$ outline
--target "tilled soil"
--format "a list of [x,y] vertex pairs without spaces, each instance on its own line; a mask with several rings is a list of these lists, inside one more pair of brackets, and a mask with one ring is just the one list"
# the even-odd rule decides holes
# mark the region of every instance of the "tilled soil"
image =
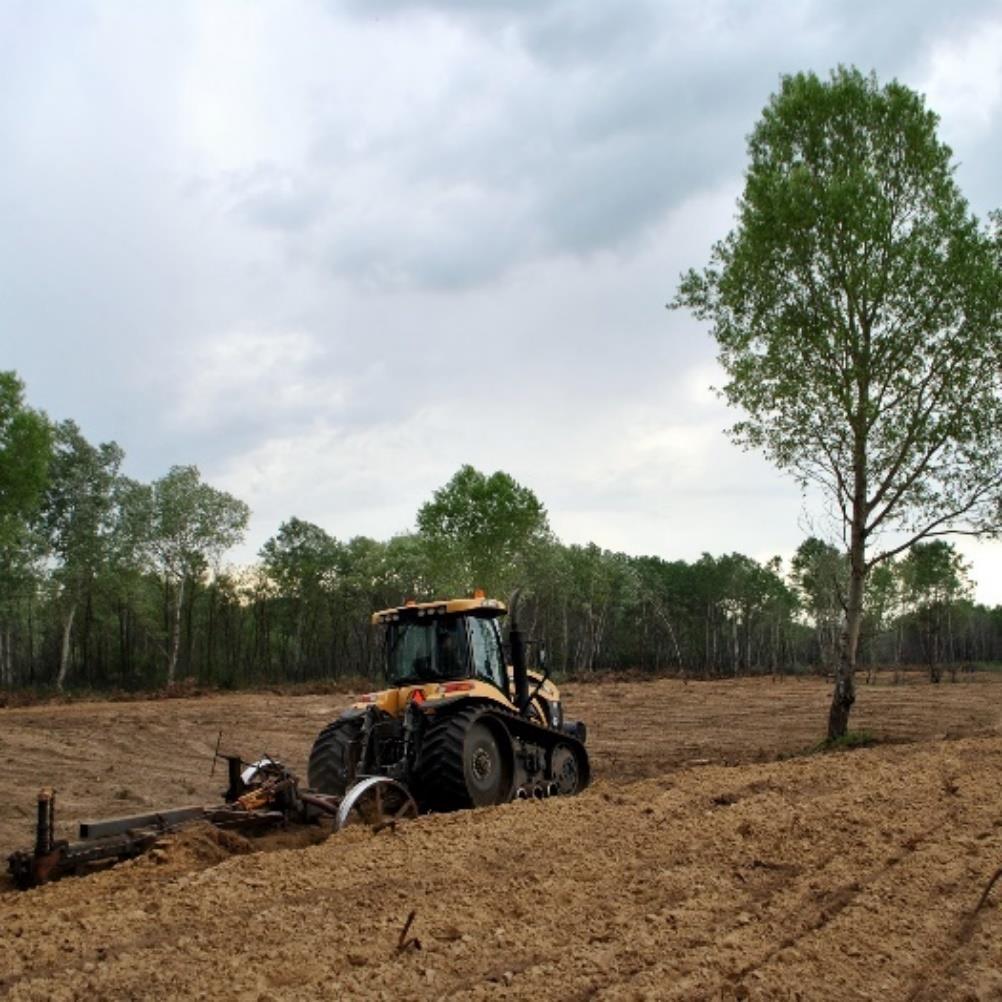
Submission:
[[[927,741],[768,762],[750,761],[798,752],[818,738],[828,697],[822,682],[659,682],[567,687],[568,711],[589,721],[596,781],[582,796],[419,819],[378,835],[352,829],[313,846],[247,854],[250,844],[192,828],[151,855],[108,871],[26,892],[0,891],[0,993],[15,999],[303,998],[736,999],[994,999],[1002,997],[1002,879],[976,914],[973,910],[992,873],[1002,865],[1002,688],[984,682],[863,688],[853,724],[887,738]],[[223,784],[204,773],[220,724],[225,723],[224,746],[279,756],[300,769],[313,734],[333,711],[331,697],[238,696],[188,701],[77,705],[0,711],[0,751],[14,772],[15,804],[29,815],[40,780],[54,781],[64,815],[128,813],[158,804],[200,801]],[[0,850],[30,843],[30,820],[11,810],[4,815]],[[410,912],[416,913],[402,950],[399,936]]]

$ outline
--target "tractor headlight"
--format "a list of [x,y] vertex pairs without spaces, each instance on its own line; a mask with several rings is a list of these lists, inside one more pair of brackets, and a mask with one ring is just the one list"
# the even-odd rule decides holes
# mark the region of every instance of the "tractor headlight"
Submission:
[[563,718],[563,712],[562,707],[559,701],[552,701],[549,703],[550,721],[552,729],[561,729]]

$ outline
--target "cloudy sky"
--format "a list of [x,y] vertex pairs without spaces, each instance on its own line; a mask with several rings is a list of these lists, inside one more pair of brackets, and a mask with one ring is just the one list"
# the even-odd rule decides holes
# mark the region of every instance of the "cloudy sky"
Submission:
[[[197,463],[208,481],[246,500],[255,512],[244,560],[292,514],[316,522],[341,539],[362,533],[384,538],[411,527],[417,507],[463,463],[507,471],[539,494],[561,539],[677,559],[737,550],[761,559],[792,552],[807,533],[825,528],[821,509],[760,458],[739,452],[722,432],[732,418],[707,388],[717,380],[712,339],[690,316],[665,310],[681,270],[705,263],[711,242],[729,230],[745,164],[745,138],[783,73],[853,64],[925,92],[956,155],[960,185],[979,215],[998,205],[1002,136],[1002,13],[997,2],[649,2],[621,0],[173,0],[169,3],[5,0],[0,12],[0,367],[18,370],[34,406],[78,421],[91,441],[116,440],[127,450],[126,472],[150,480],[175,463]],[[983,600],[1002,603],[1002,544],[965,544]]]

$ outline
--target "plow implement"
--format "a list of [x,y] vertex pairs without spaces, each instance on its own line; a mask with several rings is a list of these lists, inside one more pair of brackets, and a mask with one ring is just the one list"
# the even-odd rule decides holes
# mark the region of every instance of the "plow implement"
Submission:
[[221,803],[208,806],[184,806],[116,818],[80,822],[77,841],[59,840],[55,837],[55,791],[45,787],[38,793],[34,848],[16,851],[8,857],[8,868],[18,889],[28,889],[69,874],[77,874],[139,856],[153,848],[163,837],[198,822],[252,836],[291,825],[315,824],[328,817],[336,831],[357,822],[378,830],[418,815],[418,805],[403,784],[384,776],[366,776],[338,797],[302,788],[296,776],[280,762],[267,758],[247,764],[238,756],[218,756],[227,761],[229,784]]

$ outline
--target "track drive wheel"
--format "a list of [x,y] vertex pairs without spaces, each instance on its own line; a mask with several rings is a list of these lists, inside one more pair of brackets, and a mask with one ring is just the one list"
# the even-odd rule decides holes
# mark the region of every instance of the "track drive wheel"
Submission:
[[337,719],[326,726],[316,738],[310,754],[308,766],[308,784],[311,789],[329,795],[342,796],[355,779],[355,767],[358,753],[354,747],[361,734],[362,722],[359,718]]
[[503,725],[476,706],[446,715],[431,722],[426,730],[415,772],[423,805],[434,810],[444,811],[506,803],[512,795],[513,759],[510,739]]

